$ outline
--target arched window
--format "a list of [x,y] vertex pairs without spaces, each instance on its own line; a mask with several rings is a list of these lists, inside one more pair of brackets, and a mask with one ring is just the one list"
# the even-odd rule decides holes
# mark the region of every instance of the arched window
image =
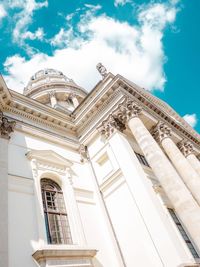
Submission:
[[41,180],[41,184],[42,196],[44,212],[46,229],[47,235],[47,239],[49,244],[72,244],[72,241],[70,229],[65,205],[62,191],[59,185],[50,179],[44,178],[42,179]]

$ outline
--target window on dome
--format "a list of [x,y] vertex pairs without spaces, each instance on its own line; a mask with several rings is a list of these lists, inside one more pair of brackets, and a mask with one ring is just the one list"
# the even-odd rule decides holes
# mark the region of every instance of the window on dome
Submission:
[[49,244],[72,244],[72,239],[69,225],[68,218],[65,205],[62,191],[59,185],[50,179],[44,178],[42,179],[41,180],[41,186],[43,205],[45,221],[46,230],[47,236],[47,240]]

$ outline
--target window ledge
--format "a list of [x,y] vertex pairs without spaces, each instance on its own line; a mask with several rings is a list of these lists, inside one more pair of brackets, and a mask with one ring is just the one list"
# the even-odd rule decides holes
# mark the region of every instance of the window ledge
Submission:
[[189,264],[184,263],[186,264],[182,264],[178,267],[200,267],[200,263],[187,263]]
[[37,263],[41,266],[52,266],[56,265],[68,267],[77,266],[92,267],[92,258],[96,255],[97,251],[97,250],[89,248],[65,245],[49,245],[47,246],[42,248],[34,252],[32,256]]

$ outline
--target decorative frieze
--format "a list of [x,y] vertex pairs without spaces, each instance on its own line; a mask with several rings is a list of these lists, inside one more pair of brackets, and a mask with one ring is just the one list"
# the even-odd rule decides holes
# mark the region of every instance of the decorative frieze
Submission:
[[194,153],[194,148],[191,142],[184,140],[180,141],[177,145],[178,147],[185,157],[186,157],[191,154]]
[[14,126],[15,128],[16,122],[14,121],[8,121],[8,120],[3,114],[3,112],[0,112],[0,137],[6,139],[10,139],[10,133],[14,131]]
[[151,133],[155,140],[159,143],[161,143],[163,140],[164,139],[171,136],[171,128],[169,128],[166,124],[162,122],[158,122],[157,125],[152,128]]

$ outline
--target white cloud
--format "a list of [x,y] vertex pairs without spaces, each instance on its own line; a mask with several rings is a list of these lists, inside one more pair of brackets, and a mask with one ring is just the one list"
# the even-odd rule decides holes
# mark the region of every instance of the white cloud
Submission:
[[60,30],[50,41],[53,46],[62,47],[65,45],[68,45],[71,41],[72,43],[74,38],[75,40],[73,33],[73,29],[71,28],[68,30],[63,29],[65,28],[61,28]]
[[198,120],[196,114],[187,114],[183,116],[184,120],[192,127],[195,127],[197,123]]
[[[16,21],[16,24],[13,31],[13,41],[21,45],[22,46],[27,47],[28,51],[31,51],[30,47],[29,47],[25,44],[24,39],[31,38],[35,39],[37,38],[34,33],[32,33],[27,30],[29,25],[32,23],[32,17],[35,10],[48,6],[48,1],[46,0],[42,2],[37,2],[34,0],[9,0],[9,8],[13,9],[14,8],[18,8],[20,11],[13,17],[14,21]],[[37,35],[41,34],[37,31]],[[40,27],[38,30],[40,29],[41,31]]]
[[117,6],[115,7],[119,6],[123,6],[128,3],[131,3],[131,0],[115,0],[114,2],[114,6]]
[[21,35],[21,38],[26,39],[34,40],[37,39],[42,41],[44,38],[44,32],[43,28],[38,28],[34,33],[29,31],[25,32]]
[[163,65],[166,60],[163,49],[162,39],[164,28],[175,20],[176,11],[175,7],[167,4],[151,4],[141,10],[138,16],[139,26],[132,26],[127,23],[122,23],[104,15],[95,17],[90,10],[82,17],[78,26],[81,36],[77,37],[74,36],[73,29],[67,30],[63,28],[54,37],[51,41],[57,48],[52,56],[40,53],[34,54],[31,59],[27,60],[19,55],[15,55],[7,59],[4,65],[8,73],[6,80],[10,88],[20,91],[20,88],[26,85],[28,79],[38,70],[42,68],[55,68],[60,70],[86,89],[90,90],[100,78],[99,74],[96,70],[96,63],[101,62],[105,65],[107,69],[115,74],[119,73],[123,75],[146,89],[151,90],[155,88],[163,90],[166,79],[163,70]]
[[0,4],[0,21],[7,15],[6,11],[3,5],[4,4]]

